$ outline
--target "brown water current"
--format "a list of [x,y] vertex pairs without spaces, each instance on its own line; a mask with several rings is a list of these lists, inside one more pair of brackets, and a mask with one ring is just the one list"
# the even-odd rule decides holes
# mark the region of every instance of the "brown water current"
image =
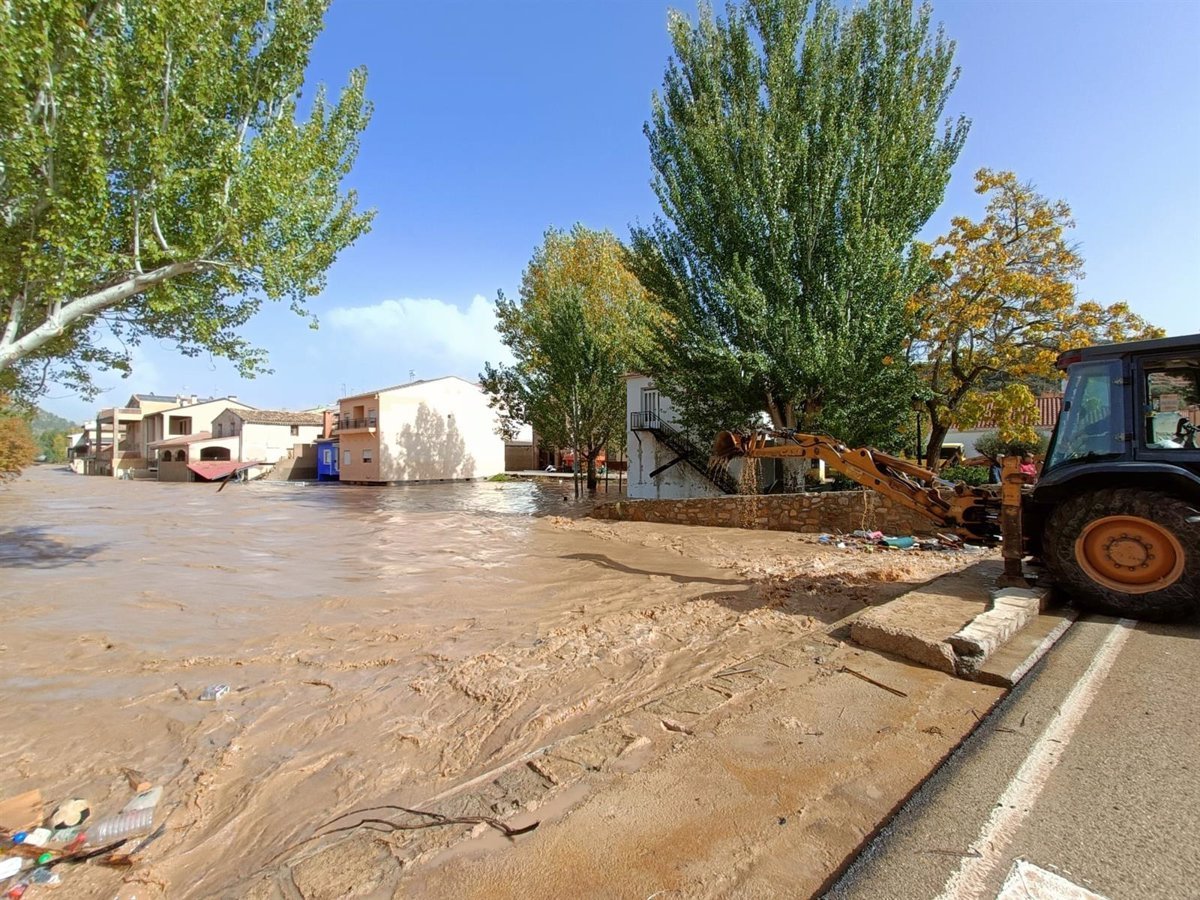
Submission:
[[[132,873],[81,867],[69,872],[70,896],[198,897],[236,895],[236,886],[336,814],[363,804],[398,803],[411,806],[512,759],[809,629],[820,627],[964,562],[950,555],[861,554],[829,550],[803,535],[604,522],[578,518],[587,508],[563,499],[570,483],[457,484],[388,488],[329,486],[161,484],[81,477],[43,466],[0,488],[0,698],[0,799],[37,786],[48,802],[86,796],[98,814],[117,811],[131,794],[121,767],[137,768],[166,789],[159,816],[169,828]],[[232,691],[215,704],[198,700],[205,685],[228,683]]]

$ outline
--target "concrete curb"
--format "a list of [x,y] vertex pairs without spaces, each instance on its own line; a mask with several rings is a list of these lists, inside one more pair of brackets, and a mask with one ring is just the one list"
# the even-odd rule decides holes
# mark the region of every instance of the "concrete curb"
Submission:
[[953,649],[957,658],[958,674],[971,678],[995,652],[1044,610],[1049,596],[1049,588],[1037,588],[1001,588],[991,592],[991,607],[971,620],[966,626],[947,638],[947,642]]
[[981,567],[973,577],[966,572],[950,578],[945,576],[858,617],[851,625],[850,638],[859,645],[966,679],[1003,687],[1013,687],[1072,625],[1078,613],[1071,609],[1045,613],[1052,592],[1049,587],[991,589],[982,586],[979,579],[991,573]]

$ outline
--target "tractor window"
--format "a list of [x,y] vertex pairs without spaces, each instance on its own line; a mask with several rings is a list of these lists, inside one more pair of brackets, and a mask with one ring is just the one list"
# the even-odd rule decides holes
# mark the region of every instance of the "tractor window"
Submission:
[[1157,360],[1143,368],[1145,408],[1143,412],[1144,430],[1142,437],[1143,445],[1151,449],[1197,449],[1197,428],[1200,424],[1200,384],[1197,377],[1198,368],[1184,360]]
[[1121,383],[1121,364],[1116,360],[1073,364],[1069,371],[1062,412],[1053,436],[1046,466],[1047,470],[1071,461],[1123,454],[1125,409]]

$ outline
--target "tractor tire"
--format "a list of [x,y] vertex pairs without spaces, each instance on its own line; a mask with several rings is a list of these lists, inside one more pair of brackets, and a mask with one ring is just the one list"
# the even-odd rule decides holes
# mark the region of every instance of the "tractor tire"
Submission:
[[1119,488],[1092,491],[1063,501],[1048,515],[1043,534],[1044,560],[1057,584],[1083,608],[1118,616],[1151,620],[1182,616],[1200,609],[1200,513],[1188,500],[1159,491]]

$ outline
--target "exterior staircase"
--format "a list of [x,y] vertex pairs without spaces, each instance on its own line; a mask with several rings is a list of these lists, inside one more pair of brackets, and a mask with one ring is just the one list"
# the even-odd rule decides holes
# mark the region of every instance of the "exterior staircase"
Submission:
[[701,448],[681,431],[663,420],[657,412],[631,412],[631,429],[637,431],[648,431],[662,444],[676,454],[676,459],[650,473],[653,477],[670,467],[683,461],[725,494],[739,494],[739,484],[729,471],[725,463],[711,460],[709,452]]

